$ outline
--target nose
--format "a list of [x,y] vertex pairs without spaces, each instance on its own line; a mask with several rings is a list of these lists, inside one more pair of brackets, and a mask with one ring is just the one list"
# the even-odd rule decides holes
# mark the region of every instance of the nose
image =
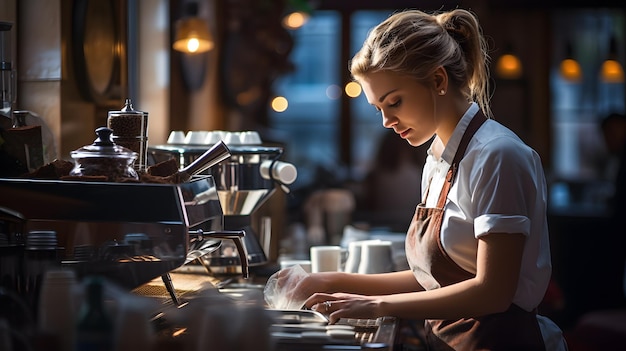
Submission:
[[383,110],[381,110],[382,122],[382,123],[384,127],[389,129],[391,128],[398,123],[397,119],[392,115],[390,116]]

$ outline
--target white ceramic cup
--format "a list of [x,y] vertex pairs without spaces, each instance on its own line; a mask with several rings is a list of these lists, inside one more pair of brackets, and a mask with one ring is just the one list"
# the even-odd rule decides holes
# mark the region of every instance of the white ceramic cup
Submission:
[[353,241],[348,244],[348,256],[345,267],[344,271],[350,273],[357,273],[359,268],[361,252],[362,245],[362,241]]
[[363,245],[370,243],[377,243],[382,240],[357,240],[349,242],[348,247],[348,255],[344,271],[351,273],[358,273],[359,267],[361,261],[362,249]]
[[315,273],[319,272],[340,271],[341,269],[342,257],[342,253],[343,249],[339,246],[330,245],[332,246],[313,246],[310,248],[311,266],[311,272]]
[[171,131],[168,137],[167,142],[169,144],[183,144],[185,141],[185,133],[182,131]]
[[224,137],[223,141],[228,145],[241,145],[241,132],[227,132],[224,136]]
[[225,132],[223,131],[209,131],[205,139],[204,144],[209,145],[213,145],[218,142],[223,140],[224,138]]
[[240,135],[240,140],[241,144],[246,145],[258,145],[262,144],[262,141],[258,132],[254,131],[242,131]]
[[361,257],[358,270],[358,273],[365,274],[385,273],[393,271],[394,265],[392,257],[391,242],[389,241],[369,241],[362,244],[361,253]]
[[197,130],[193,130],[195,131],[188,131],[185,137],[184,143],[187,144],[204,145],[207,136],[209,132],[207,131]]

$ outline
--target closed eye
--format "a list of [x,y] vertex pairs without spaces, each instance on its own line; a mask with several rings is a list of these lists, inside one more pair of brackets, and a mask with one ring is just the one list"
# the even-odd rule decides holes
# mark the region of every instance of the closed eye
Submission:
[[389,107],[394,108],[395,108],[400,106],[402,101],[403,100],[399,99],[394,103],[390,104]]

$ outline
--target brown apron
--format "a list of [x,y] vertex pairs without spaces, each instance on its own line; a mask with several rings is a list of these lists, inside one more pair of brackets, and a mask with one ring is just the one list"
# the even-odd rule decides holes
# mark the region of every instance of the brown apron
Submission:
[[[536,311],[528,312],[513,304],[506,312],[456,320],[425,320],[425,327],[428,351],[473,350],[522,350],[526,351],[537,350],[545,350],[543,339],[536,317]],[[407,233],[406,244],[407,259],[418,282],[427,290],[435,289],[469,279],[476,276],[457,265],[447,254],[443,248],[440,235],[444,209],[448,194],[454,180],[458,166],[472,137],[486,119],[479,110],[470,123],[461,140],[435,208],[426,208],[423,202],[417,206],[415,214]]]

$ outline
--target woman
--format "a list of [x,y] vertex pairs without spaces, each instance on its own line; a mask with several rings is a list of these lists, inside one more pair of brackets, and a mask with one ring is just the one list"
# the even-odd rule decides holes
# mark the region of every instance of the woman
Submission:
[[545,293],[551,274],[551,263],[546,214],[546,183],[539,156],[513,133],[489,117],[487,84],[488,80],[486,47],[477,18],[466,10],[458,9],[433,15],[414,10],[394,14],[373,29],[351,63],[351,74],[361,85],[369,103],[381,112],[384,127],[392,129],[412,146],[419,146],[435,136],[428,152],[422,179],[422,203],[418,205],[407,234],[406,249],[410,270],[383,274],[363,275],[338,272],[311,274],[298,283],[296,296],[308,296],[304,305],[329,315],[332,324],[341,318],[373,318],[388,316],[411,319],[424,319],[429,350],[565,350],[566,345],[557,326],[546,318],[537,315],[536,309]]

